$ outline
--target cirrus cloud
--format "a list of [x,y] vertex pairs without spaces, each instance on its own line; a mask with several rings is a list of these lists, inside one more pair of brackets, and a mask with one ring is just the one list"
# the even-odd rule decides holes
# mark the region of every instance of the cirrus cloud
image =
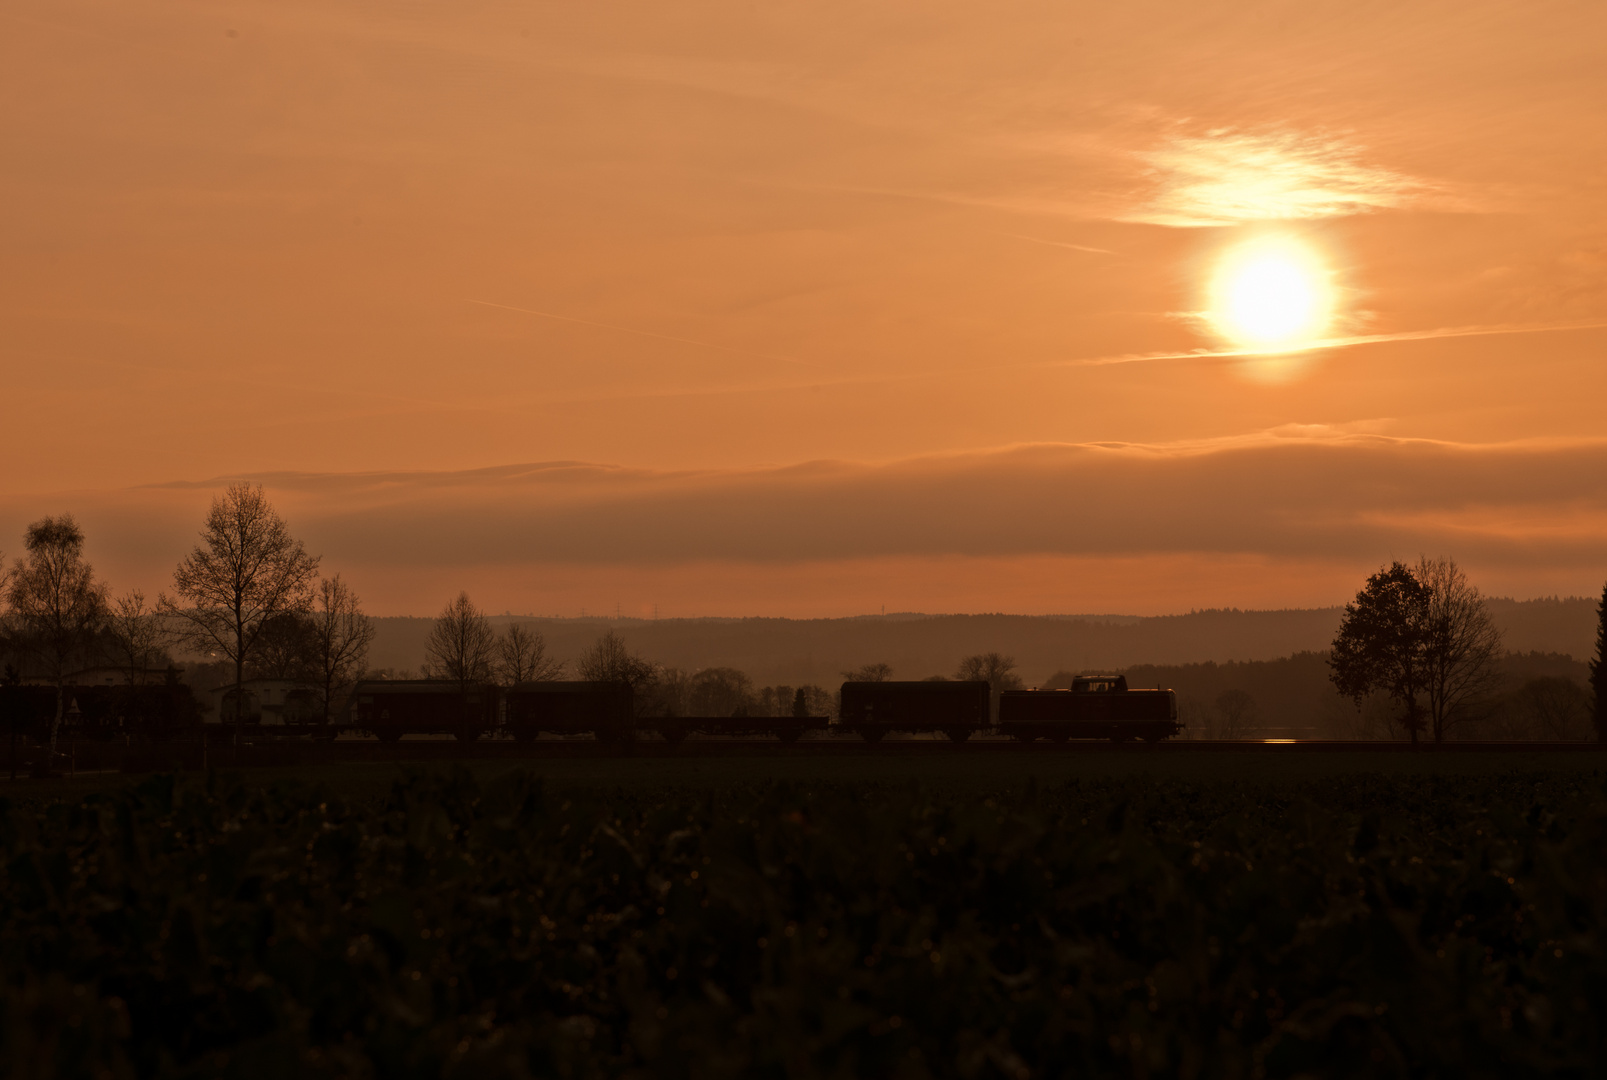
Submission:
[[1260,221],[1326,218],[1425,204],[1449,205],[1454,197],[1441,185],[1365,163],[1362,149],[1330,136],[1284,132],[1260,134],[1222,130],[1199,136],[1176,136],[1139,156],[1153,177],[1157,189],[1128,220],[1180,227],[1229,225]]

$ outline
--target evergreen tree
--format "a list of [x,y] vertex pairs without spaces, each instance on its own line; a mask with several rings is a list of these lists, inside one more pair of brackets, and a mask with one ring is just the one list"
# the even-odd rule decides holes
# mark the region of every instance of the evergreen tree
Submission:
[[1607,585],[1604,585],[1602,597],[1598,609],[1598,630],[1595,655],[1590,664],[1590,681],[1594,696],[1593,705],[1593,720],[1598,740],[1607,742]]

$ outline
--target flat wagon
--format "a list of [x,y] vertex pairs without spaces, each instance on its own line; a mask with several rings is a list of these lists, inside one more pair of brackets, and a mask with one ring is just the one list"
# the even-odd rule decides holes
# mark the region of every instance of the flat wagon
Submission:
[[962,742],[975,732],[989,727],[990,686],[986,681],[933,681],[844,682],[841,689],[840,727],[857,733],[867,741],[876,742],[891,732],[943,732],[951,741]]
[[806,731],[830,729],[830,718],[825,716],[756,717],[738,715],[734,716],[701,716],[661,717],[639,722],[646,728],[659,732],[672,745],[682,741],[692,733],[733,737],[775,737],[785,743],[796,742]]

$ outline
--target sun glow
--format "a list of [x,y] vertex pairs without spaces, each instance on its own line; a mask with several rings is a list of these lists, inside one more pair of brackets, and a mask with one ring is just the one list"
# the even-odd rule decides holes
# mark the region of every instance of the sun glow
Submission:
[[1227,252],[1217,265],[1212,279],[1209,318],[1216,332],[1233,345],[1254,352],[1277,353],[1297,351],[1326,334],[1332,319],[1332,287],[1329,270],[1313,248],[1290,237],[1269,237],[1245,242]]

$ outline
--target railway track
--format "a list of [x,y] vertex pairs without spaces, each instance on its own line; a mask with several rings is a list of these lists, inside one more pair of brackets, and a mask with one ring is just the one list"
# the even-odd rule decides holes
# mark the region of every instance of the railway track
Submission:
[[[649,737],[627,743],[599,742],[588,738],[492,739],[465,742],[447,737],[420,737],[389,741],[367,738],[316,739],[254,738],[235,745],[218,731],[205,747],[197,740],[127,746],[81,743],[58,754],[46,775],[73,775],[94,772],[142,773],[217,768],[288,767],[318,765],[491,761],[678,760],[755,758],[863,761],[876,758],[908,760],[976,756],[1022,760],[1111,755],[1138,755],[1175,760],[1237,754],[1273,758],[1295,755],[1587,755],[1607,765],[1607,744],[1592,742],[1457,742],[1441,744],[1390,741],[1272,740],[1129,742],[1120,744],[1095,740],[1027,743],[984,735],[958,744],[941,738],[891,737],[871,744],[854,737],[816,737],[785,744],[774,739],[693,737],[676,744]],[[47,755],[42,748],[20,748],[15,761],[0,751],[0,779],[14,770],[27,778]]]
[[1441,744],[1388,741],[1280,740],[1175,740],[1157,743],[1115,743],[1097,740],[1023,743],[1013,740],[982,737],[955,744],[943,739],[891,737],[873,745],[856,738],[818,738],[783,744],[773,739],[691,738],[677,744],[647,738],[624,744],[578,739],[543,739],[524,742],[499,739],[463,743],[449,738],[413,738],[392,742],[364,739],[246,745],[241,759],[281,755],[308,762],[327,761],[534,760],[575,758],[783,756],[794,757],[1009,755],[1033,757],[1098,754],[1183,755],[1250,753],[1271,755],[1356,753],[1453,754],[1604,753],[1607,744],[1550,742],[1456,742]]

